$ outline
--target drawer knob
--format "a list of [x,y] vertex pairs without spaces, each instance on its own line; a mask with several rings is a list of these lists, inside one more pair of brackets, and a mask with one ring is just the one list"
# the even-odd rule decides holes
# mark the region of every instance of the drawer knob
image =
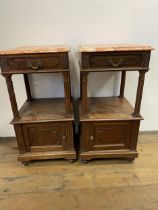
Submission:
[[65,138],[65,134],[62,138],[64,141],[66,137]]
[[94,139],[94,137],[92,136],[90,136],[90,140],[93,141]]
[[122,65],[124,60],[122,59],[119,60],[119,61],[115,63],[115,62],[111,60],[110,62],[109,60],[109,64],[113,66],[113,67],[117,67],[121,65]]
[[40,67],[41,69],[42,64],[40,62],[35,65],[34,65],[30,62],[27,64],[28,68],[35,70],[39,69]]

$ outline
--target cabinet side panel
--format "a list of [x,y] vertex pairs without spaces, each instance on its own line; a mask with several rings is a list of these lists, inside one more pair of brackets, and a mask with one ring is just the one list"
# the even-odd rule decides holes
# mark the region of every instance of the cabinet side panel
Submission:
[[81,126],[81,141],[80,146],[81,144],[80,149],[80,151],[83,152],[89,151],[90,147],[89,149],[89,125],[90,127],[89,123],[83,123],[82,121]]
[[130,149],[132,150],[136,150],[138,140],[139,128],[140,124],[140,120],[136,121],[133,121],[132,124],[132,129],[131,138],[131,142]]
[[67,132],[65,134],[66,138],[66,142],[65,140],[66,145],[65,146],[66,150],[72,150],[70,151],[74,150],[74,145],[73,130],[73,123],[71,122],[67,122],[66,124],[66,128],[65,132]]
[[18,145],[19,153],[22,154],[26,152],[26,148],[25,147],[23,134],[22,130],[21,125],[14,125],[14,129],[16,134],[17,143]]

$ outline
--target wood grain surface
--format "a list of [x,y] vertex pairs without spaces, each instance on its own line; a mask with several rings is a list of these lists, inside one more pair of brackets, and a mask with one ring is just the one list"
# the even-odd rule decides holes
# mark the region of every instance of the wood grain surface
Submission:
[[108,159],[106,160],[93,160],[87,165],[82,164],[78,161],[73,164],[60,160],[34,162],[26,167],[17,161],[17,147],[15,139],[0,139],[0,209],[5,210],[15,210],[19,209],[28,210],[37,210],[41,209],[48,210],[113,210],[157,210],[158,204],[158,150],[158,133],[148,133],[139,135],[138,150],[141,156],[132,163],[130,163],[125,159],[115,160]]
[[[122,99],[118,97],[98,97],[94,98],[88,98],[88,111],[86,115],[85,115],[81,113],[80,117],[80,121],[100,120],[135,120],[142,119],[142,117],[138,117],[138,118],[132,116],[134,109],[128,101],[124,98]],[[81,109],[81,106],[80,107]]]
[[72,120],[73,118],[73,116],[72,111],[68,118],[65,114],[65,102],[64,98],[56,98],[54,99],[35,99],[32,101],[26,101],[19,111],[20,117],[20,119],[15,119],[11,122],[14,123],[20,123],[39,122],[45,122],[59,120]]

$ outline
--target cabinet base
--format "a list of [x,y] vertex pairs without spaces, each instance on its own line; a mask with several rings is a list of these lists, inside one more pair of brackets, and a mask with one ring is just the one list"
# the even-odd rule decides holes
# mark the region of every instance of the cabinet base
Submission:
[[18,161],[21,161],[23,163],[28,162],[32,160],[38,160],[55,159],[63,159],[61,158],[68,160],[70,160],[71,161],[76,159],[76,152],[74,151],[62,151],[58,152],[38,152],[34,153],[32,152],[23,154],[19,154],[18,159]]
[[92,159],[101,158],[127,158],[129,160],[133,160],[138,157],[138,152],[136,151],[122,150],[118,150],[120,151],[97,151],[81,152],[80,155],[80,160],[83,161],[87,161]]

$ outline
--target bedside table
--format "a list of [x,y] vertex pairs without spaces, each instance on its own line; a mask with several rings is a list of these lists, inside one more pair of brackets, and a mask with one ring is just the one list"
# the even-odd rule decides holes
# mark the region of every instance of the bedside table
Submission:
[[[18,160],[27,165],[32,160],[63,158],[73,161],[76,157],[76,153],[74,149],[73,134],[73,125],[74,121],[71,96],[70,83],[69,58],[68,59],[69,46],[59,46],[31,47],[13,49],[2,51],[0,51],[0,62],[2,74],[6,79],[7,86],[11,104],[14,117],[12,121],[15,130],[19,151]],[[44,77],[45,73],[59,73],[63,75],[65,98],[33,99],[32,96],[29,81],[28,74],[35,74],[40,72]],[[26,88],[27,100],[19,111],[18,109],[12,79],[13,74],[23,74]]]
[[[145,74],[149,69],[150,53],[153,48],[149,46],[129,45],[84,45],[79,48],[81,60],[81,68],[80,72],[81,84],[80,116],[81,138],[80,159],[85,162],[94,158],[128,158],[129,160],[133,160],[138,156],[138,152],[136,150],[140,121],[143,119],[140,114],[140,109],[143,89]],[[92,98],[88,98],[87,93],[87,81],[89,73],[98,72],[118,72],[119,70],[122,74],[120,86],[120,92],[119,96],[113,97]],[[129,103],[124,96],[126,73],[129,71],[138,71],[139,73],[138,87],[136,97],[135,107],[133,108]]]

